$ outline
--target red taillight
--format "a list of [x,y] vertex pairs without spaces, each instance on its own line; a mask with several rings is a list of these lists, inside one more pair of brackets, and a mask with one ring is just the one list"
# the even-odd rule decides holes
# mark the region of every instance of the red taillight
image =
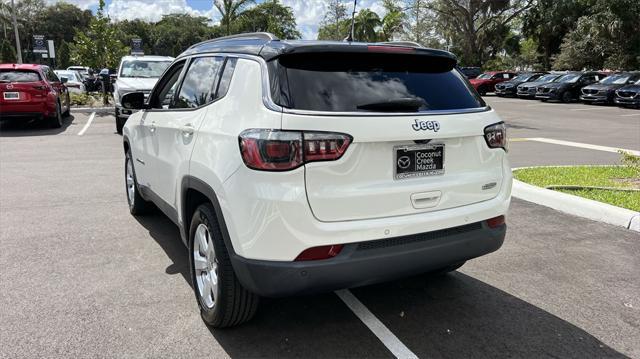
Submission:
[[502,122],[485,127],[484,131],[484,135],[487,145],[491,148],[502,148],[506,151],[508,150],[507,133],[506,125]]
[[503,215],[497,217],[491,218],[486,221],[489,228],[496,228],[501,226],[505,224],[505,216]]
[[239,139],[241,154],[246,165],[250,168],[259,170],[282,171],[294,169],[308,162],[334,160],[339,159],[345,152],[351,142],[351,137],[345,134],[333,133],[286,131],[262,129],[252,129],[241,132]]
[[319,260],[326,259],[334,257],[339,254],[343,247],[343,245],[329,245],[325,246],[313,247],[305,250],[296,257],[295,261],[302,261]]

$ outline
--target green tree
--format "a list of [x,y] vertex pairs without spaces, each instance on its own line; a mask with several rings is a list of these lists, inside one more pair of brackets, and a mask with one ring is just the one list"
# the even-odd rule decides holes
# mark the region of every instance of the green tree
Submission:
[[238,19],[232,29],[232,31],[237,33],[252,32],[270,32],[282,39],[299,39],[301,35],[297,28],[295,17],[291,8],[280,4],[279,0],[266,0],[266,1],[254,7],[244,11],[238,16]]
[[124,20],[117,23],[116,24],[118,32],[118,40],[123,44],[130,45],[133,38],[138,38],[142,40],[143,50],[146,54],[150,54],[154,53],[153,45],[155,41],[153,34],[156,23],[151,23],[138,19],[133,20]]
[[413,41],[428,47],[438,47],[433,40],[433,34],[435,22],[435,18],[430,8],[430,2],[426,0],[408,0],[407,2],[406,15],[404,19],[404,30],[403,39]]
[[379,37],[378,32],[382,25],[382,21],[377,14],[369,9],[361,9],[355,18],[354,27],[354,41],[370,42],[374,42],[378,41]]
[[100,0],[98,9],[96,15],[92,19],[86,32],[78,32],[74,38],[74,43],[70,44],[71,54],[71,60],[76,64],[87,66],[94,68],[114,68],[118,65],[121,58],[129,53],[129,48],[118,41],[116,28],[110,23],[110,19],[104,15],[104,0]]
[[0,43],[0,63],[15,63],[16,61],[16,53],[14,48],[12,44],[5,37]]
[[62,40],[56,52],[57,58],[57,66],[60,68],[65,69],[70,66],[71,66],[70,49],[68,44],[66,41]]
[[245,8],[250,4],[254,2],[254,0],[214,0],[213,3],[222,16],[220,22],[221,26],[224,30],[226,35],[232,35],[232,25],[238,18]]
[[592,0],[538,0],[533,7],[523,14],[523,20],[522,31],[525,36],[534,40],[537,44],[537,51],[539,54],[539,60],[543,68],[547,70],[551,68],[552,59],[560,50],[560,46],[565,35],[574,29],[579,18],[591,12]]
[[325,0],[326,6],[326,11],[318,33],[318,40],[335,40],[339,41],[344,39],[349,33],[350,22],[347,13],[346,5],[339,0]]
[[86,31],[93,16],[90,10],[82,10],[76,6],[65,2],[59,2],[49,6],[45,7],[36,20],[38,25],[38,29],[47,39],[54,40],[57,45],[63,41],[72,42],[76,31]]
[[205,17],[193,16],[186,14],[171,14],[163,16],[162,20],[157,23],[153,26],[151,37],[153,53],[157,55],[174,56],[178,55],[195,43],[203,41],[221,35],[214,33],[215,29],[207,25],[209,19]]
[[402,33],[404,29],[403,25],[406,16],[402,9],[398,0],[383,0],[383,5],[386,11],[386,13],[382,20],[382,30],[379,36],[381,41],[389,41],[393,40]]
[[636,0],[597,0],[591,10],[591,14],[583,16],[578,19],[576,28],[566,35],[560,47],[560,53],[554,58],[553,69],[609,69],[620,70],[637,69],[640,65],[640,33],[638,29],[640,16],[640,3]]

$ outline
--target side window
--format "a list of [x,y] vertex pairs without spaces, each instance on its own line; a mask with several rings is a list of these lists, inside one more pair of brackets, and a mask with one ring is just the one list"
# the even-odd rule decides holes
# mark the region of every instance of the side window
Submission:
[[502,74],[502,75],[504,79],[508,79],[510,78],[510,74],[506,73]]
[[58,77],[56,75],[51,68],[49,68],[47,67],[44,71],[46,77],[49,82],[58,82],[60,81]]
[[224,61],[224,57],[199,57],[192,60],[187,71],[179,91],[177,99],[171,108],[196,108],[207,104],[215,100],[215,90],[218,84],[219,73]]
[[225,96],[229,89],[237,61],[237,58],[227,58],[220,81],[217,89],[215,98],[217,99]]
[[161,109],[167,109],[169,108],[174,97],[180,75],[185,64],[184,60],[173,65],[169,71],[159,80],[158,86],[158,90],[154,92],[150,104],[152,108]]

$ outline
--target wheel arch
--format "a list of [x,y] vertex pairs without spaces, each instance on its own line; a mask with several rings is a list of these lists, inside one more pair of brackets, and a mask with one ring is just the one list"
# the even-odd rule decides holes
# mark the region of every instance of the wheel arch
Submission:
[[216,218],[221,230],[224,242],[231,255],[236,255],[233,247],[224,217],[217,195],[213,188],[205,182],[193,176],[186,176],[182,179],[181,188],[181,200],[180,217],[182,221],[181,232],[181,237],[186,246],[188,245],[190,221],[198,206],[204,203],[209,203],[213,206]]

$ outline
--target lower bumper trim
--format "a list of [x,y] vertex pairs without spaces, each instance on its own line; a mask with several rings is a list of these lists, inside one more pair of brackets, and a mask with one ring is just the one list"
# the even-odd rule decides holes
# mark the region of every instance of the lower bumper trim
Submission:
[[382,243],[393,239],[382,239],[379,246],[375,245],[376,240],[345,245],[339,255],[330,259],[314,261],[289,262],[246,259],[235,254],[231,255],[232,264],[238,278],[245,288],[261,296],[276,297],[317,293],[372,284],[435,270],[490,253],[502,246],[506,232],[506,224],[494,229],[490,228],[483,222],[466,225],[471,226],[462,230],[465,226],[420,234],[406,237],[421,237],[425,239],[403,241],[401,236],[393,243]]

